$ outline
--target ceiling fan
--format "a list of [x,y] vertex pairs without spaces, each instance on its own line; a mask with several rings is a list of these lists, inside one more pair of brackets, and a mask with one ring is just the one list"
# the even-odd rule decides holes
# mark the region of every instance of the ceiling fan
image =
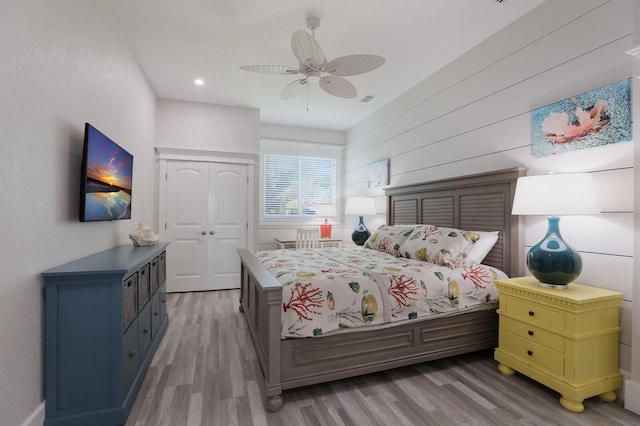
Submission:
[[320,25],[320,18],[310,17],[306,21],[307,27],[312,31],[297,30],[292,34],[291,44],[292,50],[299,63],[298,68],[279,65],[250,65],[240,66],[242,70],[271,74],[281,74],[288,75],[303,74],[303,78],[296,80],[285,86],[281,93],[281,99],[290,99],[304,91],[312,80],[318,80],[321,88],[328,93],[335,96],[345,98],[353,98],[357,95],[356,87],[343,77],[361,74],[374,70],[384,64],[385,59],[377,55],[361,54],[342,56],[327,62],[319,43],[315,39],[315,31]]

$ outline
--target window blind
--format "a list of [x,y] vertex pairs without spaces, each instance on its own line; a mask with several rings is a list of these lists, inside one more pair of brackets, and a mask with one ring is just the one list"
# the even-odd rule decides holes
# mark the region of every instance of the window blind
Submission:
[[336,160],[332,158],[325,158],[277,155],[268,155],[264,154],[264,218],[292,218],[313,215],[315,214],[315,205],[321,203],[336,204],[336,185],[337,179]]

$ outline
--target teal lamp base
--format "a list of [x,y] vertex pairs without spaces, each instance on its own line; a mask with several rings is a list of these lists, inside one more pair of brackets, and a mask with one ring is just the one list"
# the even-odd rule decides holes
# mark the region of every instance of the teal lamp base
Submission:
[[363,216],[359,216],[359,223],[355,230],[353,231],[352,236],[352,241],[357,245],[363,245],[370,236],[371,234],[364,224]]
[[566,289],[568,284],[574,281],[580,275],[582,268],[582,260],[579,252],[564,241],[559,231],[559,222],[560,218],[555,216],[550,216],[548,219],[548,229],[544,239],[532,247],[528,252],[526,261],[528,269],[535,278],[539,280],[542,286],[562,289]]

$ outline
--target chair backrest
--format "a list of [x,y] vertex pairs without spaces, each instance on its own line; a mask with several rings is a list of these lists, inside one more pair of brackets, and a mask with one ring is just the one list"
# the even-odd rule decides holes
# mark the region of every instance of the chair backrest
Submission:
[[319,248],[319,229],[297,229],[296,248]]

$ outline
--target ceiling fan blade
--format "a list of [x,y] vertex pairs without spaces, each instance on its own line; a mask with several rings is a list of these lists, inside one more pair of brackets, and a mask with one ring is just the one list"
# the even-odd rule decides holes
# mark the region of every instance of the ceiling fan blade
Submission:
[[309,83],[307,79],[305,78],[294,81],[286,86],[284,88],[281,93],[281,98],[285,100],[290,99],[294,97],[303,92],[306,87]]
[[240,66],[240,68],[247,71],[263,73],[270,74],[281,74],[292,75],[298,73],[298,69],[292,67],[277,65],[243,65],[245,66]]
[[385,59],[379,55],[359,54],[353,55],[343,56],[330,61],[325,68],[326,72],[336,76],[350,76],[365,73],[373,70],[379,67],[385,63]]
[[320,87],[328,93],[332,95],[344,98],[352,98],[356,96],[357,92],[354,86],[347,80],[341,77],[333,76],[331,75],[320,78]]
[[291,45],[293,53],[302,65],[307,66],[311,66],[319,69],[325,62],[325,58],[322,50],[320,46],[313,36],[304,30],[296,30],[292,36]]

